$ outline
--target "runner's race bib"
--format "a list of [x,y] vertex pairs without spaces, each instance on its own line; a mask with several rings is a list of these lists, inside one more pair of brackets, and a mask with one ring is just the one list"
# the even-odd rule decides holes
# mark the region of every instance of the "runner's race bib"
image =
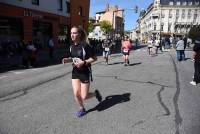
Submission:
[[110,48],[105,48],[105,51],[110,51]]
[[128,53],[129,50],[128,49],[124,49],[123,52]]

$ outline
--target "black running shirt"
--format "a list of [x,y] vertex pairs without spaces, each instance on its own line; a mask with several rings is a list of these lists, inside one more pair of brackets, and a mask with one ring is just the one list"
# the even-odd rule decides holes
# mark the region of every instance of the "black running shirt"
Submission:
[[[71,48],[68,54],[67,53],[67,57],[76,58],[80,58],[82,60],[86,60],[90,58],[95,57],[95,53],[91,46],[87,44],[82,44],[74,45],[75,44],[71,45]],[[79,69],[75,67],[74,68],[74,69],[83,70],[88,70],[88,66],[92,66],[89,64],[87,66],[85,65],[83,66]],[[85,52],[85,58],[84,55],[83,48]]]

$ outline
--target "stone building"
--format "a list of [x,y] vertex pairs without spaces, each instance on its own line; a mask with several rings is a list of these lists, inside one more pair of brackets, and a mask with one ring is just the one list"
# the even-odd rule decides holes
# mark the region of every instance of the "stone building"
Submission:
[[176,36],[183,35],[187,35],[187,34],[192,26],[196,26],[200,24],[200,1],[198,0],[153,0],[155,1],[151,4],[150,4],[146,11],[141,12],[141,14],[138,20],[138,27],[136,28],[139,33],[139,37],[143,40],[144,40],[150,36],[154,36],[159,38],[161,34],[161,36],[165,36],[178,35]]
[[111,6],[108,4],[107,3],[106,8],[104,11],[96,12],[95,20],[96,20],[95,24],[95,28],[93,32],[89,34],[95,38],[100,38],[104,37],[104,34],[106,34],[102,32],[99,25],[99,22],[104,21],[109,21],[112,26],[112,30],[110,34],[110,35],[115,37],[118,36],[124,32],[124,18],[123,14],[124,10],[121,9],[117,6]]

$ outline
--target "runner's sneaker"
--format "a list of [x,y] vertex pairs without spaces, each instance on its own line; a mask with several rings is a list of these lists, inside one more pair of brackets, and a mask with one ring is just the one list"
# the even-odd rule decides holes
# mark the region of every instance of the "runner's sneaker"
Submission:
[[86,114],[86,110],[84,109],[80,109],[76,114],[76,116],[80,118],[81,117],[85,115]]
[[102,101],[102,97],[99,91],[97,90],[95,90],[96,98],[100,103]]
[[191,81],[190,84],[196,86],[197,85],[195,81]]

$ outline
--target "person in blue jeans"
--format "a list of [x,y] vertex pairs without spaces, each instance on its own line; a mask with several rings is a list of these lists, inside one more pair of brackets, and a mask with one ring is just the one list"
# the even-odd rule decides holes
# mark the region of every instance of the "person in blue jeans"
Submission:
[[185,60],[185,53],[184,50],[185,52],[184,42],[181,36],[179,39],[179,40],[176,45],[177,59],[179,61]]

